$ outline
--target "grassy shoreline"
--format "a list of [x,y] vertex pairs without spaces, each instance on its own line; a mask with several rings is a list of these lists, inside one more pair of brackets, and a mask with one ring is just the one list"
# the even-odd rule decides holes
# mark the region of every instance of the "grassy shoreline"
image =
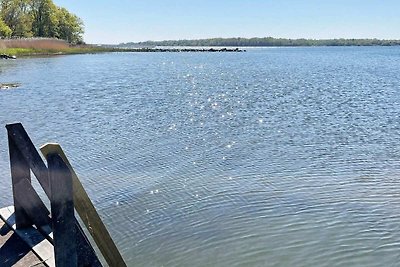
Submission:
[[0,54],[3,54],[11,56],[21,57],[44,56],[62,55],[85,54],[97,53],[114,52],[122,52],[126,51],[122,49],[109,48],[95,47],[70,47],[72,48],[59,49],[55,49],[33,48],[8,48],[0,49]]

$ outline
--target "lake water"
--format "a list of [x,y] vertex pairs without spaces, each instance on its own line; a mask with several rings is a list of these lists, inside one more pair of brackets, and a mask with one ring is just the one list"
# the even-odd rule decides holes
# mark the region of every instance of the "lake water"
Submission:
[[400,47],[365,47],[323,48],[274,48],[250,49],[245,53],[124,53],[19,59],[14,61],[0,60],[0,82],[19,82],[20,88],[0,91],[0,177],[0,206],[12,204],[6,133],[4,124],[17,121],[22,122],[36,146],[52,141],[61,144],[108,227],[129,266],[399,266],[400,255]]

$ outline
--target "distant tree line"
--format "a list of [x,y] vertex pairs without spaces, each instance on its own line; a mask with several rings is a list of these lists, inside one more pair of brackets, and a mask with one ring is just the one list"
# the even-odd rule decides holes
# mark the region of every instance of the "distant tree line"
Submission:
[[0,38],[21,37],[38,37],[57,38],[62,39],[74,44],[78,44],[83,42],[82,35],[84,32],[83,23],[81,19],[64,8],[56,6],[52,0],[0,0]]
[[186,40],[149,41],[136,43],[127,43],[119,45],[121,46],[225,46],[242,47],[247,46],[251,47],[272,46],[391,46],[400,45],[400,40],[391,40],[369,39],[324,39],[320,40],[314,39],[298,39],[276,38],[271,37],[257,38],[242,38],[212,38],[208,39]]

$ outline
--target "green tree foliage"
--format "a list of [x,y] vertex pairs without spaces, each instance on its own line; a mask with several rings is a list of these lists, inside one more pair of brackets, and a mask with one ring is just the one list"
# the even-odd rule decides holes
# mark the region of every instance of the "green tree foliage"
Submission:
[[[66,40],[71,43],[82,43],[83,25],[83,23],[81,19],[64,8],[58,7],[54,4],[52,0],[0,0],[0,20],[5,24],[3,27],[0,21],[0,29],[5,32],[3,35],[0,31],[1,36],[6,37],[10,36],[15,37],[41,37],[58,38]],[[11,31],[6,30],[7,26]]]
[[1,4],[0,17],[11,30],[12,32],[12,36],[25,37],[31,37],[32,35],[31,18],[29,14],[29,6],[27,0],[1,0]]
[[58,18],[58,38],[65,40],[71,43],[81,43],[83,42],[82,37],[83,32],[84,34],[83,23],[81,19],[64,8],[58,8],[57,14]]
[[4,21],[0,18],[0,38],[3,37],[10,37],[12,33],[12,30],[6,25]]
[[58,33],[58,20],[57,13],[58,9],[51,0],[34,0],[30,1],[30,5],[31,3],[30,12],[32,20],[32,27],[33,35],[37,37],[57,37]]

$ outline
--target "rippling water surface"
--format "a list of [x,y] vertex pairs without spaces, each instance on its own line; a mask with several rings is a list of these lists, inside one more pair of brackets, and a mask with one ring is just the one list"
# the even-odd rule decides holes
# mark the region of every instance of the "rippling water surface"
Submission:
[[[349,48],[299,48],[251,49],[246,53],[135,53],[67,56],[0,61],[0,82],[19,82],[20,88],[0,91],[0,124],[21,121],[37,146],[49,141],[59,142],[71,160],[128,264],[134,266],[399,266],[400,255],[400,47]],[[0,132],[0,206],[12,204],[6,133],[4,127]]]

